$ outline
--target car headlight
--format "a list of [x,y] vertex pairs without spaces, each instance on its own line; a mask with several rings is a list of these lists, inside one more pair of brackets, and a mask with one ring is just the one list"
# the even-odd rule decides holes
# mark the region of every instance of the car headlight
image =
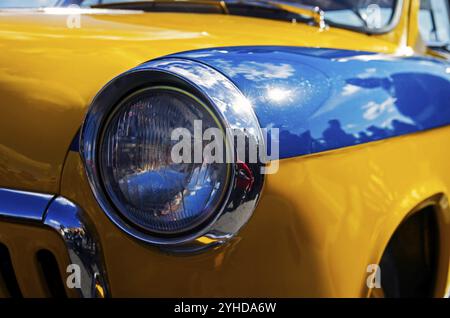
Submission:
[[102,178],[109,196],[114,204],[123,216],[132,223],[153,234],[170,235],[191,231],[215,215],[226,192],[229,179],[229,165],[225,163],[185,162],[177,163],[172,160],[172,149],[179,140],[171,140],[171,132],[182,126],[194,137],[194,120],[202,120],[202,132],[210,128],[219,128],[224,131],[216,117],[202,102],[186,91],[170,87],[156,86],[140,90],[128,97],[122,102],[106,124],[100,148],[100,166]]
[[[262,133],[252,108],[240,91],[222,74],[202,64],[186,60],[170,58],[148,62],[119,76],[104,87],[95,98],[86,116],[81,132],[80,149],[90,185],[99,204],[109,218],[124,231],[136,238],[174,252],[196,251],[223,243],[233,237],[248,220],[256,206],[263,185],[263,177],[260,173],[262,162],[248,162],[248,149],[238,151],[234,142],[234,136],[237,131],[251,145],[257,145],[265,152]],[[180,161],[172,159],[172,150],[177,140],[173,140],[172,131],[181,128],[192,136],[197,134],[195,121],[201,121],[201,134],[210,128],[220,131],[227,161],[215,162],[203,157],[199,163],[192,154],[192,162]]]

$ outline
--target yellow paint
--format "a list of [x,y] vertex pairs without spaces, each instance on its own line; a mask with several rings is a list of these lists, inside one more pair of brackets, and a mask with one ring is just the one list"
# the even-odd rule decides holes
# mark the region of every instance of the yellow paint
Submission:
[[[129,237],[112,224],[98,206],[90,190],[79,155],[72,152],[68,158],[62,181],[62,194],[82,206],[96,223],[103,248],[113,295],[117,296],[190,297],[254,296],[363,297],[369,294],[365,284],[367,276],[366,269],[369,264],[377,264],[389,239],[399,224],[419,203],[438,193],[449,194],[450,172],[448,168],[449,149],[441,146],[448,142],[450,127],[429,131],[310,156],[281,160],[278,173],[267,176],[262,198],[250,221],[233,241],[225,246],[194,256],[173,256],[164,254]],[[450,244],[450,214],[448,208],[440,217],[441,242],[440,285],[447,285]],[[443,290],[438,290],[435,296],[444,296]]]
[[[219,46],[250,45],[289,45],[354,49],[386,53],[405,52],[412,40],[408,35],[410,8],[415,8],[406,0],[401,21],[393,31],[385,35],[371,36],[334,28],[321,32],[316,27],[269,20],[221,15],[208,15],[167,13],[82,15],[80,29],[66,28],[66,15],[34,13],[20,14],[0,13],[0,186],[61,194],[79,204],[94,221],[101,240],[113,296],[311,296],[367,296],[365,269],[369,263],[377,263],[394,229],[417,204],[437,193],[447,194],[450,186],[449,150],[442,146],[448,143],[450,127],[315,155],[282,160],[277,174],[267,176],[263,196],[249,224],[226,246],[198,255],[180,257],[164,254],[125,235],[109,221],[92,196],[79,155],[71,152],[66,156],[69,145],[78,130],[89,103],[102,86],[119,74],[149,59],[180,51]],[[440,220],[444,237],[448,237],[450,215],[443,215]],[[443,259],[440,277],[444,285],[448,275],[448,259]],[[441,249],[450,251],[449,240],[443,240]],[[12,232],[5,228],[4,235]]]
[[216,240],[214,239],[209,238],[205,236],[201,236],[203,237],[200,237],[196,240],[200,243],[206,245],[216,242]]
[[272,20],[222,15],[165,13],[81,15],[81,28],[67,28],[67,14],[47,14],[34,12],[18,13],[0,12],[0,94],[1,98],[0,135],[0,186],[53,193],[58,193],[60,175],[67,150],[81,123],[88,105],[98,91],[110,80],[121,73],[145,61],[168,54],[187,50],[221,46],[252,45],[283,45],[340,48],[392,53],[397,51],[399,44],[396,40],[402,32],[403,20],[395,30],[388,35],[372,36],[334,28],[321,32],[317,27]]
[[409,18],[408,25],[409,25],[408,32],[408,47],[412,47],[417,53],[425,54],[427,49],[425,44],[420,35],[419,28],[419,18],[420,0],[410,0]]
[[98,296],[98,298],[105,298],[105,295],[103,287],[100,284],[96,284],[95,287],[96,293]]

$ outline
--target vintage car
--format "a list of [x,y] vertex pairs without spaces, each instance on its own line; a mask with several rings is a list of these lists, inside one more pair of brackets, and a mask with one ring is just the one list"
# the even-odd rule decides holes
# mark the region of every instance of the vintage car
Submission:
[[[10,297],[443,297],[449,295],[450,237],[450,149],[450,119],[449,6],[447,0],[359,0],[355,1],[307,0],[155,0],[151,1],[73,0],[1,0],[0,11],[0,296]],[[196,149],[205,151],[209,141],[220,139],[216,136],[204,139],[207,131],[219,131],[228,160],[205,160],[219,153],[219,147],[195,161]],[[178,152],[183,161],[172,155],[180,140],[172,136],[178,129],[195,148]],[[241,136],[245,149],[236,147]]]

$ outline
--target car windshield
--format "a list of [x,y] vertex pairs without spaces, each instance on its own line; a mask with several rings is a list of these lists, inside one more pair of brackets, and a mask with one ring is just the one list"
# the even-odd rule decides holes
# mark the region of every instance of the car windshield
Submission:
[[[312,9],[318,7],[324,11],[325,21],[330,25],[334,26],[359,30],[367,32],[385,30],[391,25],[395,23],[395,17],[398,16],[401,0],[272,0],[268,1],[260,0],[224,0],[223,3],[230,7],[229,14],[256,16],[262,18],[294,20],[295,16],[292,11],[287,15],[280,14],[279,10],[290,11],[284,7],[276,7],[277,4],[302,7]],[[157,10],[155,4],[164,3],[166,7],[166,11],[177,11],[176,6],[183,7],[183,11],[189,11],[189,5],[194,3],[197,5],[192,7],[192,11],[198,10],[199,3],[206,7],[208,2],[217,4],[219,0],[186,0],[188,1],[166,0],[134,1],[128,0],[0,0],[0,8],[25,8],[29,7],[33,8],[63,6],[98,7],[106,7],[110,9],[138,9],[150,11],[163,11],[160,5]],[[204,9],[201,12],[205,13],[212,12]]]

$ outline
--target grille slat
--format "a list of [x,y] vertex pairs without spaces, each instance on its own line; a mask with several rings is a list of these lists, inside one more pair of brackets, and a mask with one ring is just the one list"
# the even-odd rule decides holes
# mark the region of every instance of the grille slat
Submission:
[[4,289],[9,296],[13,298],[22,298],[22,292],[21,292],[13,266],[10,254],[8,249],[5,245],[0,243],[0,274],[1,280],[4,285]]
[[[29,297],[109,297],[109,290],[103,258],[95,227],[85,212],[76,204],[61,196],[29,192],[0,188],[0,241],[2,245],[0,257],[0,296]],[[75,264],[79,267],[80,277],[83,281],[80,286],[66,286],[66,267],[71,264]],[[49,251],[46,255],[38,254],[43,250]]]
[[68,298],[65,290],[64,283],[60,275],[58,263],[53,253],[48,250],[40,250],[36,255],[41,270],[43,275],[42,275],[50,297],[57,298]]
[[[69,262],[66,248],[64,243],[56,232],[50,229],[29,223],[16,223],[0,218],[0,242],[1,246],[0,259],[0,297],[19,297],[18,289],[22,298],[61,297],[72,296],[72,290],[65,290],[64,272]],[[49,252],[42,254],[43,249]],[[5,292],[1,293],[2,288]]]

